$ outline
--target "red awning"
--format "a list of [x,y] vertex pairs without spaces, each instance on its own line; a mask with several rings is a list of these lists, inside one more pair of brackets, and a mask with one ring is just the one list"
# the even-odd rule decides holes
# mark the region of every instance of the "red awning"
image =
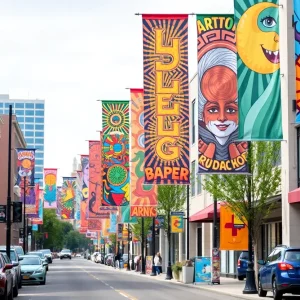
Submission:
[[[190,222],[213,222],[214,206],[214,204],[212,204],[210,205],[204,209],[196,213],[189,218]],[[217,204],[217,216],[219,219],[220,215],[220,207],[221,205],[219,201]]]
[[288,193],[288,203],[292,204],[293,203],[300,203],[300,188],[298,188]]

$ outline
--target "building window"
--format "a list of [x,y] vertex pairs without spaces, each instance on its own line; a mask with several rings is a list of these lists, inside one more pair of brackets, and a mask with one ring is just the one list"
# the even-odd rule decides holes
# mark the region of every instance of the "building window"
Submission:
[[42,131],[40,132],[35,132],[35,137],[44,137],[44,132]]
[[18,117],[18,115],[23,116],[24,116],[24,110],[15,110],[15,113]]
[[7,109],[5,109],[4,112],[4,114],[9,114],[9,110]]
[[34,137],[34,132],[32,131],[26,131],[25,134],[26,139],[28,137]]
[[25,129],[28,130],[33,130],[34,129],[34,125],[32,124],[25,124]]
[[24,108],[24,103],[15,103],[15,108]]
[[17,116],[18,123],[19,122],[24,122],[24,117],[19,117]]
[[38,119],[38,117],[35,119],[36,123],[44,123],[44,118],[40,117]]
[[196,139],[195,135],[196,135],[195,117],[195,98],[194,101],[192,103],[192,144],[194,144]]
[[34,143],[34,139],[32,138],[26,138],[26,143],[29,144],[33,144]]
[[35,144],[44,144],[44,139],[40,138],[36,138],[35,140]]
[[36,153],[36,158],[39,159],[43,159],[44,158],[44,154],[40,152],[38,153]]
[[44,116],[44,111],[42,110],[36,110],[35,113],[36,116]]
[[24,124],[19,124],[19,125],[22,131],[23,129],[24,131]]
[[36,150],[43,151],[44,151],[44,146],[40,145],[36,147],[38,149]]
[[35,145],[33,144],[27,144],[27,148],[31,149],[35,149]]
[[192,196],[195,196],[195,181],[196,183],[195,178],[195,161],[193,161],[192,164],[191,180],[191,190]]
[[25,110],[25,115],[28,116],[34,116],[34,111],[32,110]]
[[34,109],[34,104],[32,103],[26,103],[25,106],[25,108],[32,109]]
[[36,103],[35,106],[36,109],[44,109],[44,104],[38,103]]
[[202,191],[202,187],[201,174],[198,173],[197,176],[197,193],[198,195],[201,194]]
[[0,103],[0,108],[3,108],[4,103]]
[[35,130],[44,130],[44,125],[36,124],[35,126]]
[[9,108],[9,105],[13,105],[11,106],[14,107],[14,104],[12,103],[5,103],[5,108]]
[[25,117],[25,122],[28,123],[34,123],[34,118],[32,117]]
[[35,168],[35,171],[38,173],[42,173],[43,172],[43,168],[38,166]]
[[43,166],[43,160],[38,160],[38,158],[35,162],[37,166]]

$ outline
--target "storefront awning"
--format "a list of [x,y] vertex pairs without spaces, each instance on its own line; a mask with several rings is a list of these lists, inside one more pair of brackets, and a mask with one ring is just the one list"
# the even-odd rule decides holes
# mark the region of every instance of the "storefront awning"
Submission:
[[[210,205],[204,209],[196,213],[189,218],[190,222],[213,222],[214,208],[214,204],[212,204]],[[219,219],[220,215],[220,207],[221,205],[219,201],[217,204],[217,216]]]
[[293,203],[300,203],[300,188],[298,188],[288,193],[288,203],[292,204]]

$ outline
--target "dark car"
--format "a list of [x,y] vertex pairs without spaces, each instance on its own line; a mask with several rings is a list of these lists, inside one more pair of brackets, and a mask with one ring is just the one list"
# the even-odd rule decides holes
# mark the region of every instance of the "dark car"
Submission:
[[13,298],[13,275],[12,271],[13,267],[13,264],[6,264],[3,256],[1,252],[0,254],[0,295],[1,299],[7,299],[12,300]]
[[71,256],[71,251],[68,249],[63,249],[60,253],[60,259],[62,259],[67,258],[69,259],[73,258]]
[[273,300],[281,300],[284,293],[300,294],[300,247],[289,247],[284,245],[280,245],[275,247],[275,248],[268,257],[266,261],[260,259],[258,263],[263,266],[259,269],[258,276],[258,295],[261,297],[266,297],[267,291],[273,291]]
[[237,274],[238,280],[242,281],[245,277],[246,279],[246,272],[248,265],[248,261],[249,257],[248,255],[248,251],[242,251],[238,259],[237,266]]

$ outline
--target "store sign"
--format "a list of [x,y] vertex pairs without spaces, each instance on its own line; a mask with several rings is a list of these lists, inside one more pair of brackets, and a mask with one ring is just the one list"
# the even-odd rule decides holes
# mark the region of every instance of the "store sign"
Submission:
[[6,205],[0,205],[0,223],[6,223]]

